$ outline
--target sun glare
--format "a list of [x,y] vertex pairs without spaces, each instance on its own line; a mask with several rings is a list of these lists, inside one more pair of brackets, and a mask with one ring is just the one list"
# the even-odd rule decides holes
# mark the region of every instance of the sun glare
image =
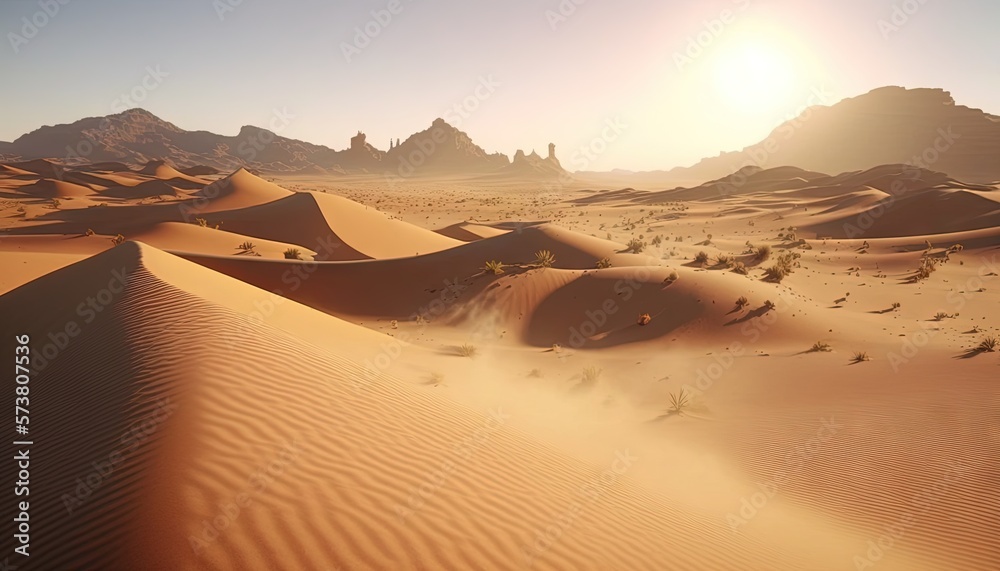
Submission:
[[781,107],[795,87],[795,77],[792,63],[787,55],[775,47],[762,44],[740,42],[742,43],[727,46],[717,57],[715,68],[715,87],[719,99],[738,109],[755,112],[768,112]]

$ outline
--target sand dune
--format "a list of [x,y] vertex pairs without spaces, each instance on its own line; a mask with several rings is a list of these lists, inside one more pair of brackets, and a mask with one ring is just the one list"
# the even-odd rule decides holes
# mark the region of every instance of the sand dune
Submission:
[[[58,471],[38,470],[37,489],[64,490],[68,509],[53,493],[36,506],[36,563],[45,567],[270,569],[292,562],[296,568],[352,567],[409,569],[474,567],[521,568],[531,556],[539,569],[586,565],[625,568],[657,567],[668,562],[728,568],[725,549],[744,548],[753,564],[784,568],[793,562],[727,533],[720,523],[670,509],[620,476],[594,491],[602,495],[574,518],[574,530],[545,552],[525,552],[533,530],[543,528],[568,507],[581,504],[580,487],[600,479],[588,467],[534,443],[483,414],[432,398],[387,377],[356,390],[365,373],[355,362],[314,347],[272,324],[252,322],[231,307],[260,294],[248,286],[226,282],[196,267],[142,245],[128,244],[40,279],[0,299],[4,313],[16,318],[35,295],[59,300],[68,281],[95,292],[123,274],[124,289],[45,372],[48,381],[38,389],[40,427],[34,437],[60,456]],[[462,465],[419,512],[406,498],[406,490],[421,485],[421,473],[450,457]],[[471,450],[474,462],[455,455],[452,445],[485,426],[489,443]],[[31,315],[43,330],[60,324],[74,310],[68,302]],[[326,317],[326,324],[359,343],[373,334]],[[230,346],[241,347],[246,357],[238,370],[223,356]],[[111,466],[107,484],[91,476],[95,460]],[[140,437],[118,441],[136,425],[144,427]],[[693,532],[677,534],[670,523],[685,522]],[[100,388],[79,378],[100,372]],[[90,476],[93,486],[76,491],[77,483]],[[112,349],[128,346],[125,356]],[[168,277],[185,275],[180,284]]]
[[[996,190],[896,164],[831,176],[789,167],[741,172],[749,181],[720,194],[720,181],[666,191],[569,189],[544,204],[534,187],[505,186],[501,197],[469,197],[469,182],[414,180],[398,188],[354,177],[319,187],[310,177],[268,182],[242,169],[213,183],[179,179],[174,168],[154,164],[142,172],[74,170],[61,181],[13,167],[0,172],[0,334],[31,334],[36,374],[32,381],[32,558],[38,568],[161,569],[604,569],[841,570],[875,565],[879,570],[994,569],[1000,564],[998,473],[996,354],[975,348],[997,329],[1000,270]],[[787,256],[790,272],[777,282],[765,270]],[[59,204],[29,188],[78,193]],[[930,277],[913,279],[925,260],[936,261]],[[668,407],[682,388],[689,399],[679,412]],[[863,236],[836,230],[865,219]],[[534,263],[540,249],[555,256],[550,268]],[[505,265],[500,275],[483,269],[492,259]],[[299,249],[303,260],[284,259],[287,249]],[[236,249],[250,241],[259,257]],[[16,479],[9,461],[0,476]]]

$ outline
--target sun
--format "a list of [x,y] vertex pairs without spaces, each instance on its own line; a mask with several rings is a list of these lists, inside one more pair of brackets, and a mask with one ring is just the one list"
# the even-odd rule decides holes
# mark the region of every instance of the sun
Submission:
[[714,82],[717,97],[731,106],[744,111],[761,112],[768,112],[781,108],[785,105],[790,94],[795,88],[795,74],[793,62],[787,53],[777,47],[757,42],[741,42],[728,45],[716,57],[714,72]]

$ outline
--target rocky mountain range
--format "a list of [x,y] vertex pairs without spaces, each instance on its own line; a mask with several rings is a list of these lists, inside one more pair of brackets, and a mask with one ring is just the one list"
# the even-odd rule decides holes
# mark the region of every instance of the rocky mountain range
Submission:
[[504,154],[489,153],[474,143],[468,135],[438,117],[428,128],[401,141],[391,142],[389,150],[380,150],[369,143],[364,133],[359,130],[345,150],[338,150],[280,136],[270,130],[253,126],[244,126],[235,137],[200,131],[185,131],[141,108],[103,117],[90,117],[68,124],[42,127],[9,143],[0,143],[0,161],[19,161],[46,159],[68,166],[108,162],[139,166],[161,159],[181,169],[206,166],[226,172],[242,167],[261,172],[319,174],[369,173],[391,177],[406,177],[425,174],[483,174],[516,172],[538,178],[567,176],[551,150],[547,160],[518,151],[513,162]]
[[511,160],[502,153],[489,153],[474,143],[468,135],[438,117],[428,128],[402,140],[390,141],[389,150],[377,149],[359,130],[344,151],[280,136],[271,130],[245,125],[235,137],[182,129],[142,109],[131,109],[111,116],[86,118],[69,124],[42,127],[9,143],[0,143],[0,162],[46,158],[68,166],[104,162],[117,162],[137,166],[161,159],[181,169],[205,166],[228,172],[242,167],[261,172],[319,174],[370,174],[388,177],[451,174],[566,182],[574,177],[599,184],[658,187],[719,179],[748,166],[763,168],[790,166],[830,174],[863,170],[885,164],[903,164],[943,172],[967,182],[986,183],[1000,181],[1000,117],[957,104],[949,92],[941,89],[909,89],[888,86],[829,106],[813,106],[775,128],[766,139],[738,151],[721,153],[689,167],[639,173],[626,171],[566,173],[550,143],[547,156],[518,151]]

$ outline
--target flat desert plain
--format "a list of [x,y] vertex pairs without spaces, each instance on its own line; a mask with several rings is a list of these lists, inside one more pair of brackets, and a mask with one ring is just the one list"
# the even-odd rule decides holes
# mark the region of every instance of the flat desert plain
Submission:
[[[20,336],[30,336],[30,560],[36,569],[447,569],[992,570],[1000,568],[1000,352],[1000,190],[901,164],[839,174],[790,168],[744,169],[722,180],[672,189],[637,190],[576,180],[545,184],[453,178],[386,181],[377,176],[257,176],[245,170],[199,177],[156,162],[141,168],[110,164],[72,169],[37,160],[0,166],[0,311],[5,348]],[[18,481],[16,462],[0,463],[4,483]],[[2,510],[8,523],[19,516],[9,501]],[[4,530],[5,548],[19,541]]]

